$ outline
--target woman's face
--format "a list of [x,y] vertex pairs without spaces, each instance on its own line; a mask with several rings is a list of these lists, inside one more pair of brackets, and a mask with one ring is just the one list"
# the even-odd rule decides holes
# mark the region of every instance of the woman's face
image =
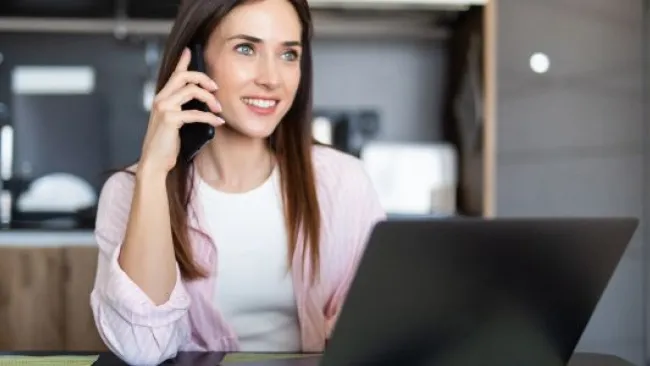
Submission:
[[226,16],[212,34],[207,42],[205,55],[208,74],[215,80],[219,88],[216,94],[221,106],[224,119],[230,127],[242,134],[254,138],[266,138],[272,133],[292,105],[298,88],[301,75],[300,65],[301,53],[301,24],[295,9],[287,0],[258,0],[248,2],[235,8]]

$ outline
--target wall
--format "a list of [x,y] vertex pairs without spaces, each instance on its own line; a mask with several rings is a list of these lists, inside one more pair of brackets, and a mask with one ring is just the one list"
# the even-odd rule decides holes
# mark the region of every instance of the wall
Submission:
[[381,111],[382,123],[382,132],[378,138],[403,141],[429,141],[440,138],[440,111],[443,94],[445,50],[442,42],[409,40],[317,40],[314,45],[315,89],[315,106],[332,107],[370,107]]
[[[644,156],[642,37],[642,0],[498,0],[498,127],[497,216],[546,216],[615,215],[642,216]],[[613,353],[640,365],[644,362],[644,320],[642,225],[637,232],[611,283],[578,346],[579,350]],[[535,52],[544,52],[550,57],[550,70],[545,74],[534,74],[529,67],[529,57]]]
[[[438,119],[443,81],[442,76],[444,53],[442,42],[410,40],[328,40],[316,40],[314,47],[315,79],[315,106],[319,108],[376,108],[380,113],[382,128],[379,139],[425,141],[439,137]],[[38,65],[94,65],[97,73],[97,93],[107,108],[111,156],[109,160],[112,167],[131,163],[138,155],[147,120],[147,114],[142,108],[142,85],[146,78],[144,49],[141,45],[117,41],[111,36],[6,34],[0,34],[0,51],[4,56],[4,62],[0,66],[0,93],[0,101],[7,101],[7,85],[13,65],[29,64]],[[99,119],[87,123],[101,123]],[[71,138],[76,137],[71,130]]]

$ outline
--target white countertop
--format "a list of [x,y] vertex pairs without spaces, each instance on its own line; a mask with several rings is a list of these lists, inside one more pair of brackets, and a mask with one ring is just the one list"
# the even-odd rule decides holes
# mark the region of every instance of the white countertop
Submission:
[[92,230],[67,231],[43,230],[7,230],[5,231],[0,231],[0,247],[53,247],[76,246],[96,246]]

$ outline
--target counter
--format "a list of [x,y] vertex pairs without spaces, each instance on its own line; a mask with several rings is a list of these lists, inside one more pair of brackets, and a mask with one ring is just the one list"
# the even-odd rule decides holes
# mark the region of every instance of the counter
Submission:
[[55,247],[82,246],[95,247],[96,245],[92,230],[65,231],[49,230],[8,230],[4,231],[0,231],[0,247]]

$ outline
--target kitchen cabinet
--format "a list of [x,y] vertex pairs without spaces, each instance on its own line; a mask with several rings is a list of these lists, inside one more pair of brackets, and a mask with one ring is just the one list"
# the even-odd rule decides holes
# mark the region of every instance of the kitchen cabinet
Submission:
[[21,246],[0,246],[0,324],[3,330],[0,334],[0,351],[34,350],[73,351],[101,351],[106,349],[95,328],[89,302],[90,293],[94,282],[97,254],[97,248],[92,246],[33,247],[21,245]]
[[66,320],[64,337],[66,350],[76,351],[97,350],[103,350],[104,346],[97,332],[89,303],[95,277],[98,249],[94,247],[68,247],[63,249],[63,260],[65,264],[64,297],[65,301],[64,316]]
[[2,330],[0,334],[0,350],[32,350],[36,349],[51,350],[58,350],[65,347],[64,330],[65,332],[64,307],[65,302],[61,295],[64,284],[63,277],[64,259],[62,250],[57,248],[24,249],[20,248],[0,248],[0,326]]

